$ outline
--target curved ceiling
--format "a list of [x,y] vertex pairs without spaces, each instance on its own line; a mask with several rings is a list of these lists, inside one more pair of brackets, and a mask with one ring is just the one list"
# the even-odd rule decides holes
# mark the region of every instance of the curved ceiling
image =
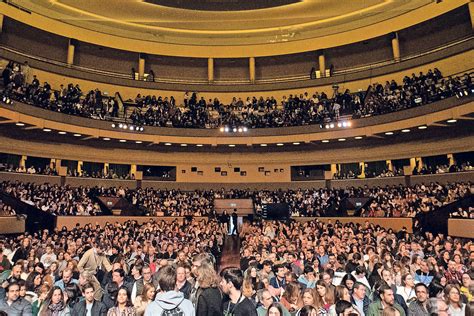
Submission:
[[[248,1],[228,0],[207,0],[185,1],[155,0],[103,0],[99,1],[81,0],[10,0],[10,2],[37,14],[65,23],[102,33],[142,40],[172,44],[179,44],[203,46],[265,44],[290,42],[341,33],[383,22],[426,7],[434,4],[432,0],[342,0],[338,1],[328,0],[277,0],[273,1],[263,0],[253,1],[253,8]],[[270,8],[260,8],[266,5],[278,5]],[[465,1],[459,1],[460,5]]]

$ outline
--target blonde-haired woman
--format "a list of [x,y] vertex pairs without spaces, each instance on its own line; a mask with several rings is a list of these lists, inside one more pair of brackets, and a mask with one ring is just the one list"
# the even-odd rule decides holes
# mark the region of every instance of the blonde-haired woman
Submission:
[[219,289],[219,284],[220,280],[213,266],[204,262],[196,269],[197,277],[196,281],[199,285],[197,302],[196,307],[196,315],[203,316],[217,316],[222,315],[221,306],[222,299],[222,295]]
[[134,306],[136,310],[136,315],[139,316],[143,316],[145,312],[147,306],[154,300],[156,292],[154,285],[149,283],[145,283],[144,285],[142,294],[136,297],[135,301]]

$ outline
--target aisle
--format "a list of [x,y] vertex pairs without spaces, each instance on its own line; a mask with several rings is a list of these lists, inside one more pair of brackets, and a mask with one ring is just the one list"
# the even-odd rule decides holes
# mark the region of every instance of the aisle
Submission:
[[227,267],[240,267],[240,242],[238,236],[227,236],[225,240],[222,255],[221,262],[219,267],[219,271],[220,271]]

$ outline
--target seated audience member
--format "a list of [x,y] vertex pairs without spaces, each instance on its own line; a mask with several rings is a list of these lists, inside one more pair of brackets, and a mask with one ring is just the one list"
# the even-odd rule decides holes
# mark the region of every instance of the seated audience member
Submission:
[[71,313],[71,316],[94,315],[101,316],[105,316],[107,313],[107,309],[105,305],[101,302],[96,300],[94,296],[95,294],[95,286],[91,283],[85,283],[82,287],[82,294],[85,299],[76,303]]

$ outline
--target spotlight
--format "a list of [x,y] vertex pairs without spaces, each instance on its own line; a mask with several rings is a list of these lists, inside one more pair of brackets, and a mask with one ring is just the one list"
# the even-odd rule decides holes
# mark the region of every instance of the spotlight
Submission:
[[339,123],[337,123],[337,125],[339,128],[343,126],[342,125],[339,121]]
[[235,126],[232,131],[235,133],[236,131],[237,133],[237,128]]
[[343,142],[347,140],[344,138],[339,138],[338,140],[339,142]]
[[350,127],[351,127],[352,123],[351,122],[347,122],[347,126]]
[[342,125],[343,127],[347,127],[347,123],[345,122],[343,122]]
[[229,132],[230,130],[228,126],[225,126],[224,130],[225,132]]
[[363,138],[362,136],[356,136],[355,139],[359,140]]
[[[123,124],[121,122],[118,126],[119,128],[123,128]],[[114,127],[113,125],[112,127]]]
[[43,131],[46,132],[51,132],[51,129],[48,128],[44,128]]
[[390,132],[384,132],[386,133],[384,134],[389,136],[395,134],[393,132],[389,131]]
[[129,127],[125,124],[123,124],[123,129],[127,129]]
[[224,132],[224,127],[220,127],[220,132]]
[[63,135],[65,135],[68,134],[64,131],[59,131],[58,134]]
[[20,122],[16,123],[16,126],[25,126],[25,124]]
[[284,146],[284,144],[282,143],[278,143],[275,145],[280,146]]
[[107,137],[106,137],[102,139],[105,141],[109,141],[111,139]]
[[329,129],[329,124],[326,124],[325,127],[327,129]]
[[76,134],[73,134],[73,136],[77,137],[81,137],[82,135],[78,133],[74,133]]
[[248,131],[248,128],[247,127],[243,127],[243,131],[246,132]]
[[130,126],[129,129],[132,131],[135,129],[134,126]]
[[322,143],[329,143],[329,140],[322,140]]
[[329,125],[331,129],[335,127],[334,123],[332,123]]
[[447,123],[455,123],[458,121],[455,119],[451,119],[447,120]]
[[143,132],[144,131],[144,127],[140,127],[140,131]]
[[124,143],[128,140],[120,139],[119,142]]
[[233,144],[230,144],[227,146],[231,147],[235,147],[237,145]]
[[115,128],[116,126],[115,122],[114,124],[113,122],[111,125],[112,128]]
[[402,129],[401,131],[402,133],[406,133],[410,132],[410,129]]
[[243,132],[243,129],[242,128],[238,128],[238,132],[241,133]]
[[135,141],[136,144],[142,144],[142,141]]

